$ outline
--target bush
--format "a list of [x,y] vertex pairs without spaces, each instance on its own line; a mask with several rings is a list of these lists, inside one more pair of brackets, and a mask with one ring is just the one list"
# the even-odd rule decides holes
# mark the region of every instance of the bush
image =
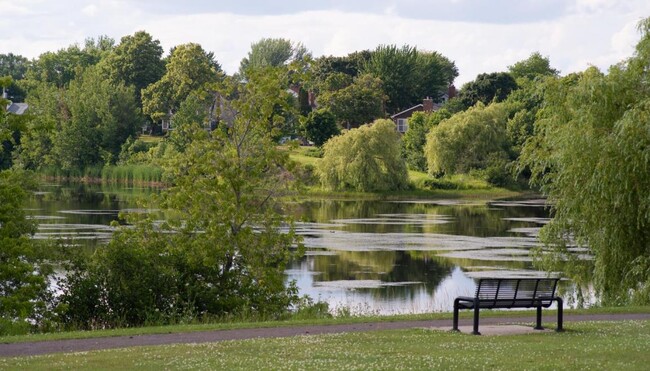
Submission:
[[408,188],[408,176],[405,162],[400,153],[400,134],[396,131],[395,124],[390,120],[383,119],[356,129],[351,130],[342,135],[333,138],[324,145],[324,156],[319,168],[321,183],[328,188],[338,190],[351,190],[364,192],[373,191],[385,191],[402,190]]

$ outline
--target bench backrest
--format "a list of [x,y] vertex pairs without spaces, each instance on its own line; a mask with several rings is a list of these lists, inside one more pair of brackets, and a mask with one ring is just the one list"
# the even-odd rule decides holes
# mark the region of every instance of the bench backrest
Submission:
[[550,306],[556,290],[559,278],[490,278],[486,279],[480,279],[477,286],[475,296],[482,302],[481,306],[501,308],[542,306],[546,307]]

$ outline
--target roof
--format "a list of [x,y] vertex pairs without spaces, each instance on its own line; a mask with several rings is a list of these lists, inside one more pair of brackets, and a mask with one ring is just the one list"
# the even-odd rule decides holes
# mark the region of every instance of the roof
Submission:
[[25,113],[25,112],[28,108],[28,104],[26,103],[10,103],[7,107],[7,112],[12,114],[21,115]]
[[[400,112],[395,114],[391,116],[391,119],[397,118],[401,118],[398,116],[403,116],[412,112],[416,111],[420,111],[424,110],[424,108],[423,104],[419,104],[417,105]],[[407,116],[410,117],[410,115]]]

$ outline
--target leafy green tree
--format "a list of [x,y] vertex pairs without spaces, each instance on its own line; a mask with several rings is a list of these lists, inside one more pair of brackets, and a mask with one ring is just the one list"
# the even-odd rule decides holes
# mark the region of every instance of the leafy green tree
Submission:
[[83,49],[76,44],[71,45],[67,48],[54,52],[47,52],[40,55],[31,65],[27,72],[26,77],[33,80],[50,83],[60,87],[66,86],[81,72],[86,68],[96,64],[111,51],[115,41],[105,36],[101,36],[95,40],[91,38],[86,40]]
[[120,43],[105,59],[102,63],[102,67],[110,78],[117,82],[121,82],[127,86],[134,86],[135,90],[136,98],[140,101],[141,90],[156,82],[161,79],[165,72],[165,64],[162,59],[163,49],[158,40],[154,40],[151,35],[144,31],[139,31],[132,35],[122,37]]
[[[347,128],[358,126],[372,122],[373,120],[384,116],[384,105],[385,97],[383,94],[382,81],[367,74],[358,77],[349,85],[337,90],[324,92],[317,98],[317,102],[320,107],[327,109],[335,115],[337,121],[342,127]],[[334,74],[333,76],[342,76]]]
[[11,53],[6,54],[0,54],[0,76],[10,76],[13,80],[10,85],[5,87],[10,99],[15,102],[23,102],[25,98],[25,92],[23,88],[19,86],[18,81],[24,78],[30,63],[28,59],[22,56]]
[[319,167],[321,183],[327,188],[339,190],[351,190],[364,192],[373,191],[386,191],[406,189],[408,185],[408,176],[405,162],[400,153],[400,135],[396,130],[395,124],[391,120],[379,119],[369,125],[350,130],[341,135],[332,138],[323,146],[324,152],[323,159]]
[[[535,136],[528,141],[522,155],[522,163],[532,169],[533,177],[548,196],[553,213],[552,221],[543,227],[540,236],[557,253],[543,255],[542,265],[549,269],[563,268],[578,282],[583,284],[593,276],[593,284],[603,304],[646,303],[650,302],[650,202],[647,191],[650,187],[650,132],[650,95],[647,90],[650,55],[650,18],[639,23],[642,35],[634,56],[626,61],[613,66],[604,74],[592,67],[583,73],[554,81],[546,91],[544,107],[535,128]],[[577,261],[571,246],[586,247],[594,259],[590,261]]]
[[228,79],[215,88],[220,97],[228,97],[228,105],[233,114],[232,121],[207,135],[201,130],[200,135],[189,142],[184,152],[172,157],[168,166],[171,185],[163,194],[158,207],[168,212],[167,222],[160,226],[152,220],[145,220],[134,228],[120,229],[107,247],[98,251],[88,265],[80,264],[69,276],[62,301],[65,322],[105,326],[138,325],[151,321],[166,323],[184,318],[199,319],[212,316],[255,315],[271,318],[284,314],[297,299],[295,286],[285,287],[284,272],[289,259],[301,252],[300,240],[294,230],[292,221],[285,216],[280,198],[286,191],[291,179],[289,155],[277,147],[268,132],[268,122],[281,98],[277,93],[282,85],[276,75],[262,72],[250,74],[245,86],[234,79]]
[[34,243],[30,238],[36,231],[36,224],[33,220],[27,219],[24,209],[27,196],[26,188],[34,185],[24,172],[8,171],[0,171],[0,247],[0,304],[0,335],[9,335],[28,332],[36,325],[40,324],[46,314],[48,298],[47,283],[47,277],[51,272],[50,267],[42,262]]
[[332,137],[340,134],[340,130],[336,122],[336,117],[328,109],[320,109],[311,112],[306,119],[303,126],[306,138],[314,143],[315,145],[320,147]]
[[69,90],[66,94],[64,111],[61,115],[60,130],[54,133],[53,144],[53,151],[60,167],[65,170],[80,169],[93,165],[116,162],[120,152],[122,144],[130,137],[135,135],[141,124],[142,120],[135,98],[133,88],[128,88],[121,84],[116,84],[104,79],[97,68],[89,68],[80,77],[71,82]]
[[445,108],[437,111],[429,113],[423,112],[415,112],[408,121],[408,129],[402,138],[402,152],[406,160],[407,164],[411,169],[421,171],[427,171],[427,166],[426,159],[424,155],[424,147],[426,143],[427,133],[442,121],[452,116]]
[[15,162],[24,169],[37,170],[43,167],[57,166],[56,156],[53,152],[53,143],[55,135],[60,128],[61,117],[62,113],[67,115],[67,110],[60,109],[67,106],[64,101],[64,90],[56,88],[54,85],[43,82],[30,81],[29,94],[27,98],[30,114],[20,139],[20,144],[14,152]]
[[386,108],[388,112],[396,113],[415,105],[428,96],[437,99],[447,92],[447,88],[457,76],[458,72],[453,62],[435,52],[421,52],[407,44],[399,48],[394,45],[380,45],[371,55],[369,60],[364,64],[362,72],[370,74],[382,80],[384,90],[388,98]]
[[[399,48],[394,45],[380,45],[372,54],[371,59],[363,66],[363,72],[371,75],[381,80],[388,99],[386,107],[387,111],[395,113],[411,106],[414,99],[415,87],[418,82],[415,72],[417,69],[417,49],[408,45]],[[422,99],[422,97],[417,97],[417,99]]]
[[175,47],[166,66],[166,72],[160,80],[150,85],[142,91],[142,98],[143,112],[155,121],[159,120],[176,111],[191,92],[204,87],[205,84],[217,82],[222,73],[218,65],[214,60],[212,54],[206,52],[199,44],[189,43]]
[[507,152],[508,144],[505,131],[509,112],[505,104],[492,104],[488,106],[479,103],[466,111],[454,115],[448,119],[442,121],[431,129],[427,136],[427,141],[425,149],[429,172],[431,175],[462,173],[466,173],[473,169],[485,169],[493,160],[507,158]]
[[547,76],[556,77],[559,75],[559,71],[550,66],[550,61],[547,57],[543,57],[539,52],[533,52],[530,57],[524,60],[517,62],[511,66],[508,66],[509,72],[514,79],[522,79],[533,80],[537,77],[543,77]]
[[459,104],[450,103],[446,108],[451,110],[452,106],[456,109],[452,113],[458,112],[473,106],[478,102],[482,102],[483,104],[487,105],[494,101],[499,102],[505,100],[512,91],[516,90],[518,86],[515,80],[509,73],[501,72],[495,72],[497,73],[479,74],[475,80],[467,83],[460,90],[457,97],[453,99]]
[[293,43],[289,40],[281,38],[264,38],[259,41],[251,45],[251,49],[246,57],[241,60],[239,72],[242,76],[246,76],[249,69],[268,67],[278,67],[288,64],[293,61],[299,61],[311,55],[302,43]]

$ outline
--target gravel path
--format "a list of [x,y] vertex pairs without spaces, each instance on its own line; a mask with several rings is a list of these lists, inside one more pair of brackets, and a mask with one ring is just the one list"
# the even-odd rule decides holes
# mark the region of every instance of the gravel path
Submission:
[[[441,320],[385,322],[351,324],[302,326],[207,331],[183,333],[158,334],[146,335],[62,340],[5,344],[0,344],[0,357],[37,355],[61,352],[75,352],[119,348],[184,343],[202,343],[257,338],[269,338],[336,333],[413,328],[430,328],[451,329],[451,319]],[[585,315],[564,315],[564,327],[570,329],[571,322],[586,321],[650,320],[650,314],[607,314]],[[491,325],[521,323],[535,323],[535,317],[494,318],[481,318],[480,325]],[[543,318],[544,323],[553,323],[557,320],[555,315],[550,315]],[[460,319],[460,326],[471,326],[471,319]]]

